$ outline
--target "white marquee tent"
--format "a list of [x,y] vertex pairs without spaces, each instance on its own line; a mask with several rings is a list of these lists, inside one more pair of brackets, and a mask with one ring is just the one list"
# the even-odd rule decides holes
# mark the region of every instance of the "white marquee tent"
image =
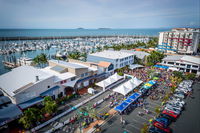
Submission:
[[140,80],[135,77],[135,78],[132,79],[128,81],[114,89],[112,90],[115,92],[121,93],[122,95],[126,95],[135,88],[140,85],[143,81]]
[[106,79],[95,84],[101,87],[105,90],[106,87],[118,81],[120,81],[118,80],[125,78],[123,76],[119,76],[116,72],[114,75],[112,75]]

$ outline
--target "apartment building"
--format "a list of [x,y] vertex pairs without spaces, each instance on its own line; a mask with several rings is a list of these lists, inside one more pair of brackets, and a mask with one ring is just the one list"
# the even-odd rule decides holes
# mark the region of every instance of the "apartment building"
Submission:
[[198,45],[200,42],[200,29],[190,28],[175,28],[171,30],[173,31],[160,32],[159,37],[159,41],[158,50],[162,51],[166,53],[174,53],[189,54],[193,54],[197,53]]

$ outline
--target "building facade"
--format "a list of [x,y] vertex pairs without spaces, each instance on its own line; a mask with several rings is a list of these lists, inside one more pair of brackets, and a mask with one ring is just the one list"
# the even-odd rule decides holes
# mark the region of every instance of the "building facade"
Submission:
[[89,54],[87,57],[87,61],[92,62],[99,63],[103,61],[104,62],[112,63],[109,66],[107,71],[110,73],[111,73],[115,72],[113,71],[119,68],[125,67],[126,65],[130,65],[134,63],[134,54],[125,52],[118,51],[114,51],[109,50],[105,51]]
[[200,58],[192,56],[182,55],[176,55],[174,56],[168,56],[164,58],[160,64],[166,66],[174,68],[178,70],[179,71],[193,73],[200,74]]
[[176,53],[189,54],[193,54],[197,53],[198,45],[200,42],[200,29],[186,28],[174,28],[176,29],[172,29],[172,31],[160,32],[159,37],[159,41],[158,50],[168,53]]

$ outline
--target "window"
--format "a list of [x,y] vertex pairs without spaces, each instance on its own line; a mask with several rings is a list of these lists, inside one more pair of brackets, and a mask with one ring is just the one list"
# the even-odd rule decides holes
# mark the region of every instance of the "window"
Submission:
[[192,67],[197,68],[199,67],[195,65],[191,65],[193,66]]
[[63,81],[61,81],[60,84],[63,84]]
[[82,76],[80,77],[84,77],[84,73],[80,75]]
[[72,80],[70,81],[73,81],[77,78],[74,77],[70,79]]
[[85,73],[85,76],[88,76],[88,73]]
[[179,63],[176,63],[176,65],[179,65]]
[[68,82],[66,81],[68,80],[64,80],[64,83]]
[[191,66],[192,65],[187,65],[187,68],[190,68]]
[[185,64],[180,64],[181,66],[185,66]]
[[174,65],[174,62],[168,62],[168,64]]

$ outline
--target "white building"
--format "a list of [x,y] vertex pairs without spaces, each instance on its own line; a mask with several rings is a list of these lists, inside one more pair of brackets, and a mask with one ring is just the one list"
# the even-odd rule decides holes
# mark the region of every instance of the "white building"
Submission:
[[134,54],[125,52],[118,51],[114,51],[109,50],[105,51],[89,54],[87,57],[87,61],[92,62],[94,62],[99,63],[103,61],[104,62],[112,63],[109,66],[107,71],[111,73],[113,73],[115,69],[121,68],[127,65],[129,65],[134,63]]
[[160,64],[163,65],[171,67],[177,69],[179,71],[186,72],[190,72],[200,74],[200,58],[192,56],[182,55],[177,55],[173,56],[168,56],[164,58]]
[[197,53],[198,44],[200,43],[200,29],[186,28],[174,28],[176,29],[172,29],[172,31],[160,32],[159,37],[159,42],[158,49],[161,51],[169,53],[183,53],[190,54]]
[[0,88],[6,97],[7,96],[11,99],[12,103],[16,104],[23,109],[33,105],[42,101],[44,96],[49,95],[55,97],[53,98],[57,98],[58,94],[62,92],[63,92],[63,88],[55,84],[54,84],[56,77],[52,74],[47,73],[35,68],[31,66],[20,66],[7,73],[0,76]]

